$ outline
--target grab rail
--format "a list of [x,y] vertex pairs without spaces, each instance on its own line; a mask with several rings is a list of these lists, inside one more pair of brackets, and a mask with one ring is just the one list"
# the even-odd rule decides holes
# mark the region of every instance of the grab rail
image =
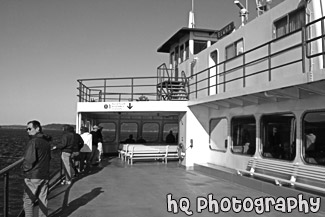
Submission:
[[[9,211],[9,198],[10,200],[9,193],[9,176],[12,171],[17,168],[23,163],[24,159],[25,158],[20,158],[20,159],[6,167],[1,170],[0,171],[0,177],[3,176],[4,178],[4,187],[3,185],[4,193],[4,200],[3,215],[4,217],[8,217]],[[52,177],[59,172],[60,172],[58,179],[59,177],[59,179],[63,176],[62,171],[62,166],[63,168],[62,162],[60,159],[60,167],[59,171],[57,170],[53,171],[53,172],[50,177],[50,178]],[[56,149],[52,150],[50,151],[56,151],[54,150]],[[20,213],[19,216],[21,215]]]

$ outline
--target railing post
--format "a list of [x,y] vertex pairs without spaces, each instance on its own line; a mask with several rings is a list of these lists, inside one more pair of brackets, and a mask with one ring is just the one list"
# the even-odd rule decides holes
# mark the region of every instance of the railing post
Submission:
[[104,98],[103,102],[106,102],[106,79],[104,79]]
[[197,80],[198,82],[197,74],[195,75],[196,79],[195,83],[196,85],[196,92],[195,90],[196,94],[196,99],[198,95],[198,85]]
[[243,53],[243,87],[247,86],[246,85],[246,78],[245,63],[245,53]]
[[82,84],[79,80],[79,102],[82,102]]
[[224,62],[223,65],[224,68],[223,73],[224,77],[223,75],[224,78],[223,83],[223,88],[225,93],[226,91],[226,62]]
[[9,209],[9,203],[8,199],[9,197],[9,172],[8,172],[4,174],[4,217],[7,217],[9,212],[8,207]]
[[133,84],[134,86],[134,78],[131,78],[131,101],[133,101],[134,88]]
[[268,76],[270,82],[272,78],[271,71],[271,43],[268,43]]
[[207,87],[208,91],[208,96],[210,96],[210,78],[211,80],[210,75],[210,67],[208,70],[208,89]]
[[323,58],[323,68],[325,68],[325,26],[324,28],[325,23],[325,19],[324,18],[321,20],[322,36],[322,48],[323,56],[322,54]]
[[302,52],[302,73],[305,73],[306,57],[306,34],[305,36],[306,32],[306,26],[303,26],[301,31],[302,45],[301,43],[302,49],[301,48]]

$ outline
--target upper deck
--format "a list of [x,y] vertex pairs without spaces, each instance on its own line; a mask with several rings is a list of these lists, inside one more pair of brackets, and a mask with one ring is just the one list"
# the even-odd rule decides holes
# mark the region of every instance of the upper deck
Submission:
[[[219,106],[224,104],[228,106],[232,104],[241,105],[262,101],[306,97],[310,94],[324,94],[325,92],[322,87],[325,79],[325,18],[320,11],[325,6],[316,0],[303,4],[297,0],[287,0],[245,25],[233,31],[233,24],[228,25],[220,30],[214,30],[183,28],[170,38],[159,48],[157,52],[169,53],[171,62],[158,67],[156,77],[108,78],[79,80],[79,102],[142,101],[172,101],[189,100],[189,105],[208,103],[214,101],[220,101]],[[178,82],[181,88],[175,91],[167,87],[173,87],[172,82]],[[224,102],[232,98],[234,103]],[[169,97],[175,93],[176,97]],[[181,97],[177,96],[182,91]]]

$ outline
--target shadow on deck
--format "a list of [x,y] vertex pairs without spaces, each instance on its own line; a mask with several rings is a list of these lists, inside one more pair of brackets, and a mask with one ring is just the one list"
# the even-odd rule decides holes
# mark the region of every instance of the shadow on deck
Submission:
[[[74,216],[83,217],[98,216],[131,217],[187,216],[192,213],[192,216],[261,216],[256,213],[259,209],[254,209],[248,213],[243,210],[237,214],[233,209],[224,213],[219,205],[219,213],[215,213],[216,207],[211,203],[207,203],[214,209],[209,210],[209,206],[200,213],[197,208],[204,206],[202,198],[208,198],[208,195],[212,195],[214,200],[219,202],[226,198],[230,199],[234,197],[243,200],[248,197],[252,199],[264,197],[271,197],[268,194],[215,177],[205,175],[196,171],[188,171],[178,165],[178,162],[170,162],[166,164],[159,162],[137,162],[133,165],[129,165],[117,158],[106,158],[101,164],[96,167],[92,167],[88,173],[80,176],[69,186],[65,185],[56,187],[49,196],[49,209],[50,217],[57,217]],[[271,211],[262,213],[263,216],[306,216],[306,213],[298,212],[298,208],[291,213],[283,213],[271,207]],[[178,213],[168,212],[168,199],[167,195],[170,195],[170,208]],[[311,213],[309,209],[310,216],[324,216],[324,213]],[[181,199],[184,206],[175,206]],[[200,199],[200,203],[196,202]]]

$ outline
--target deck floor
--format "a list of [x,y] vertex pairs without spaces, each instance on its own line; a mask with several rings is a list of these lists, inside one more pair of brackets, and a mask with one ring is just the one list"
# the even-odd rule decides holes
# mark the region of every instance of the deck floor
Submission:
[[[270,195],[242,186],[238,185],[216,178],[207,176],[195,171],[188,171],[178,165],[178,162],[168,162],[167,165],[160,162],[137,162],[133,165],[129,165],[117,158],[107,158],[97,167],[92,167],[90,173],[82,176],[69,186],[59,186],[49,195],[49,209],[51,217],[62,217],[66,216],[85,217],[156,217],[179,216],[189,216],[179,209],[177,214],[167,211],[167,195],[172,193],[172,198],[176,201],[188,199],[190,206],[189,208],[183,207],[183,211],[193,211],[192,216],[281,216],[305,216],[307,215],[296,210],[291,213],[283,213],[273,209],[269,212],[265,212],[261,215],[258,215],[255,211],[249,212],[242,211],[236,214],[234,211],[214,213],[206,209],[198,214],[197,198],[207,198],[207,194],[212,194],[214,199],[220,202],[225,197],[231,198],[235,196],[239,199],[243,199],[249,197],[253,199],[261,197],[269,197]],[[325,216],[324,213],[319,212],[317,213],[310,213],[310,216]]]

